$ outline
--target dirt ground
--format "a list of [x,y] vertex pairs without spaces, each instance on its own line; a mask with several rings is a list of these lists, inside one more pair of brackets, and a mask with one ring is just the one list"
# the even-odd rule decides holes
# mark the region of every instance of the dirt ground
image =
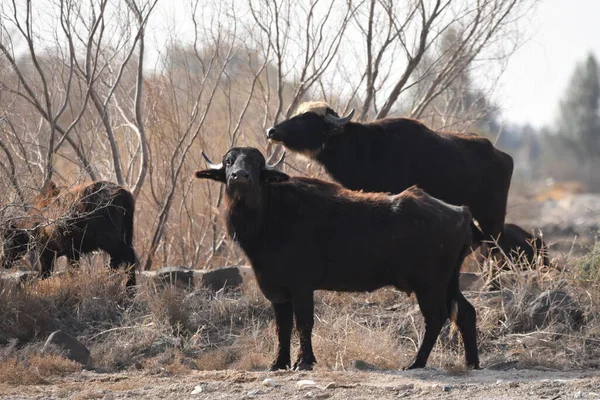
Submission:
[[[494,399],[600,399],[600,371],[510,370],[506,371],[484,370],[456,373],[431,368],[415,371],[393,371],[343,372],[325,371],[318,368],[312,372],[282,372],[206,371],[171,377],[164,377],[134,373],[105,374],[86,371],[52,381],[45,385],[25,386],[14,386],[0,385],[0,398],[5,399],[113,399],[136,398],[219,399],[393,399],[401,398]],[[299,386],[298,382],[304,380],[314,381],[314,385]],[[264,379],[271,379],[276,386],[266,386]]]

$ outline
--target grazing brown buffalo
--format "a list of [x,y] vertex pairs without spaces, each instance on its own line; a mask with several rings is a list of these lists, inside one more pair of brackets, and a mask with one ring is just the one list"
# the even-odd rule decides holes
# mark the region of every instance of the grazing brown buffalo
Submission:
[[289,150],[309,156],[323,165],[329,174],[346,188],[371,192],[398,193],[416,184],[432,196],[454,205],[468,205],[484,234],[479,234],[474,226],[474,238],[484,240],[498,238],[503,231],[509,187],[513,170],[513,160],[509,155],[495,148],[489,140],[478,135],[440,132],[433,131],[418,121],[405,118],[387,118],[368,123],[350,122],[353,112],[342,118],[325,102],[308,102],[300,105],[295,116],[276,125],[267,131],[268,140],[281,143]]
[[30,249],[34,249],[40,255],[41,274],[42,278],[48,277],[52,270],[55,259],[64,255],[72,262],[77,262],[81,255],[97,250],[103,250],[111,256],[110,266],[115,269],[124,263],[129,269],[127,287],[135,286],[135,267],[137,259],[132,245],[135,202],[131,192],[111,182],[94,182],[61,190],[51,181],[40,192],[33,200],[28,215],[20,218],[4,229],[4,246],[2,265],[7,269],[18,259],[24,256]]
[[259,287],[274,309],[279,344],[277,356],[270,369],[285,369],[291,365],[290,341],[294,317],[300,338],[300,350],[294,368],[308,371],[316,361],[311,340],[314,321],[313,291],[318,290],[345,291],[372,291],[385,286],[392,286],[407,293],[415,293],[426,324],[424,337],[415,359],[409,368],[423,368],[444,324],[450,316],[459,327],[465,347],[466,364],[474,369],[479,367],[476,333],[476,313],[472,305],[464,298],[459,289],[459,269],[471,246],[471,214],[468,207],[449,205],[414,187],[394,196],[378,193],[355,192],[322,180],[289,176],[273,169],[256,148],[230,148],[219,165],[213,164],[205,157],[210,169],[195,172],[196,177],[226,183],[226,216],[228,233],[241,247],[251,262]]

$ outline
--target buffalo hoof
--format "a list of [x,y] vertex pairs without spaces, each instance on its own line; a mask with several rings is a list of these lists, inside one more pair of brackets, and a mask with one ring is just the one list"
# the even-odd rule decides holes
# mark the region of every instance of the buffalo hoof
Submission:
[[281,370],[285,370],[289,368],[290,364],[289,362],[279,362],[275,361],[268,369],[268,371],[274,372],[275,371]]
[[293,370],[296,371],[312,371],[313,369],[313,363],[308,362],[303,360],[298,360],[294,365]]
[[424,364],[415,362],[409,366],[405,367],[404,370],[410,370],[424,368],[425,366]]

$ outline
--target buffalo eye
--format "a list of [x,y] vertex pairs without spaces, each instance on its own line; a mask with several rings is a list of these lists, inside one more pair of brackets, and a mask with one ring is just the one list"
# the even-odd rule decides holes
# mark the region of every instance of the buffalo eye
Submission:
[[226,163],[226,166],[231,166],[232,162],[231,163],[231,159],[227,159],[225,163]]

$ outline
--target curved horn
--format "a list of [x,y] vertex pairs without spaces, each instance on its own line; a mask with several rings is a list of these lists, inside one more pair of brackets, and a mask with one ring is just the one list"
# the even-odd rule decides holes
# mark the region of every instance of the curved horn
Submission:
[[273,164],[269,164],[274,154],[271,156],[266,164],[266,169],[273,170],[283,163],[286,155],[286,152],[284,151],[281,156],[277,162]]
[[354,114],[355,110],[353,109],[344,117],[338,118],[333,115],[329,114],[326,114],[325,119],[327,122],[332,124],[336,126],[336,127],[340,127],[344,125],[349,122],[352,118]]
[[207,165],[210,169],[216,169],[218,170],[223,168],[223,164],[222,163],[218,164],[215,164],[210,161],[210,160],[202,150],[202,155]]

